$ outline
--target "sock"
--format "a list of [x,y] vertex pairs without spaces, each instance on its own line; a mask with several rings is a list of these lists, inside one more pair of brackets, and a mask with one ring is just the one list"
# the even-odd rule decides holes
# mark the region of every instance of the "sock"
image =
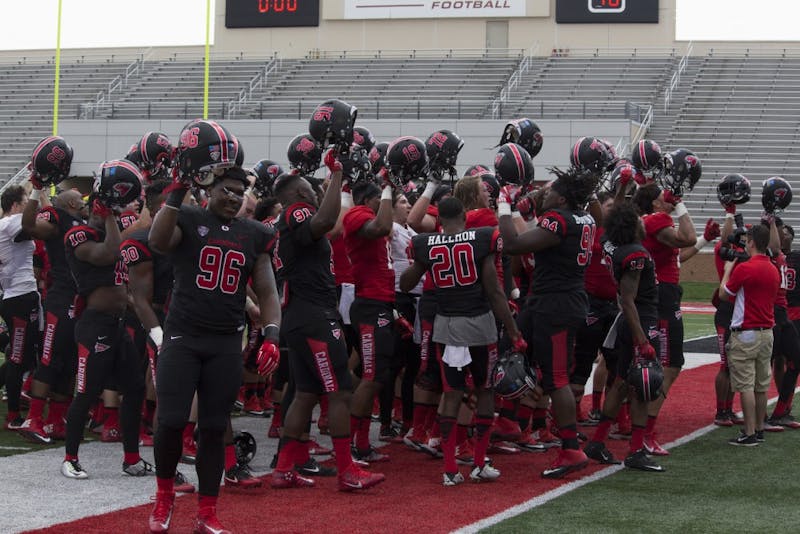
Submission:
[[106,417],[106,410],[102,400],[97,400],[94,411],[94,415],[93,420],[98,423],[103,423]]
[[430,437],[434,438],[442,436],[440,425],[440,420],[438,416],[437,410],[433,410],[434,419],[430,427],[429,432]]
[[333,446],[334,450],[338,473],[342,474],[349,468],[352,463],[352,458],[350,448],[350,436],[344,436],[342,437],[332,437]]
[[533,413],[533,409],[524,405],[520,405],[517,411],[516,418],[522,432],[526,432],[529,428],[531,423],[531,418]]
[[105,428],[119,428],[119,409],[116,407],[111,408],[106,406],[104,410],[108,416],[107,417],[104,424]]
[[648,416],[648,417],[645,429],[645,435],[648,436],[652,436],[654,432],[655,427],[657,418],[657,416]]
[[490,435],[490,429],[493,422],[493,416],[478,416],[476,419],[476,438],[474,452],[474,466],[483,467],[485,463],[485,458],[488,447]]
[[297,455],[297,451],[300,446],[300,442],[298,440],[289,438],[281,438],[281,446],[276,467],[276,471],[283,472],[291,471],[295,465],[295,459]]
[[468,438],[468,434],[469,426],[467,425],[457,424],[456,431],[456,445],[459,445],[465,442]]
[[535,431],[546,428],[546,410],[542,408],[537,408],[533,410],[532,416],[531,429]]
[[76,453],[75,455],[69,454],[65,454],[65,461],[78,461],[78,457]]
[[716,403],[717,412],[723,412],[725,409],[726,404],[726,400],[720,400],[718,399]]
[[272,417],[271,426],[279,429],[282,425],[282,419],[281,402],[277,401],[273,401],[274,412]]
[[198,504],[198,517],[202,518],[206,518],[215,515],[215,509],[217,502],[217,496],[199,495]]
[[138,452],[124,452],[124,463],[128,465],[132,465],[138,463],[141,458]]
[[251,399],[255,394],[256,396],[257,388],[257,383],[246,383],[244,387],[245,389],[245,399],[247,400]]
[[156,477],[158,491],[164,493],[170,494],[174,493],[174,477],[166,478]]
[[577,428],[575,424],[570,424],[572,425],[567,425],[558,427],[559,435],[561,439],[562,443],[562,449],[571,449],[575,450],[579,448],[577,436]]
[[354,444],[357,440],[357,436],[360,430],[360,417],[350,414],[350,424],[351,438]]
[[437,436],[440,432],[439,433],[438,416],[438,405],[427,405],[425,421],[424,423],[423,430],[432,436]]
[[445,470],[446,473],[454,473],[458,472],[458,468],[455,456],[456,442],[455,443],[456,435],[453,431],[453,427],[456,423],[456,418],[451,417],[439,416],[439,426],[441,430],[442,440],[442,448],[444,456]]
[[429,405],[415,403],[414,405],[412,427],[414,436],[421,436],[424,432],[426,419],[427,419]]
[[601,391],[592,391],[592,411],[597,410],[598,412],[601,408],[601,405],[603,392]]
[[621,427],[625,426],[626,428],[630,423],[630,405],[626,402],[621,405],[617,418],[617,422]]
[[613,422],[613,419],[603,414],[598,425],[595,430],[592,441],[597,442],[604,442],[607,438],[610,431],[611,426]]
[[356,436],[356,448],[360,451],[366,451],[370,449],[369,433],[371,421],[371,416],[360,418],[357,424],[359,425],[359,430]]
[[630,442],[630,449],[631,453],[638,451],[643,448],[644,435],[645,431],[645,427],[638,425],[634,425],[632,428],[632,434]]
[[733,403],[733,399],[731,398],[732,399],[727,399],[725,402],[725,410],[730,412],[731,410],[732,412]]
[[46,399],[38,397],[31,395],[29,406],[29,410],[27,418],[31,420],[41,420],[43,415],[44,408],[46,401]]
[[[782,416],[787,413],[790,406],[786,401],[778,400],[772,414],[772,417],[778,417]],[[31,411],[33,408],[33,403],[31,403]],[[31,418],[30,413],[29,414],[29,418]]]
[[225,444],[225,471],[227,471],[234,467],[237,463],[235,451],[235,446],[232,444]]
[[49,403],[49,408],[46,422],[49,424],[63,424],[66,413],[69,405],[69,401],[56,401],[51,399]]
[[395,396],[393,402],[393,413],[392,417],[397,420],[402,419],[402,401],[401,397]]
[[297,453],[295,459],[295,465],[303,465],[309,461],[310,457],[309,453],[310,441],[308,440],[299,440],[300,445],[297,450]]
[[499,412],[499,416],[510,420],[514,420],[516,412],[516,407],[515,402],[504,399],[501,402]]

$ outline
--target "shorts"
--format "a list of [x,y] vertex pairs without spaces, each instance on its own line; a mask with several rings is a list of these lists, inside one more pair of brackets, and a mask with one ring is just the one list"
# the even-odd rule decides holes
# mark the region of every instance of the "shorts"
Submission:
[[344,338],[343,326],[336,311],[307,305],[295,309],[290,305],[284,312],[285,314],[300,313],[305,320],[303,326],[283,333],[288,349],[288,360],[291,378],[299,392],[320,394],[352,389],[351,379],[347,364],[349,356]]
[[771,367],[770,363],[774,340],[772,329],[765,330],[748,330],[732,332],[727,348],[729,364],[731,387],[732,391],[737,392],[747,391],[768,392],[771,381]]
[[34,374],[34,378],[39,381],[48,384],[54,392],[72,396],[70,386],[77,370],[77,348],[75,342],[74,294],[64,294],[50,292],[47,298],[44,311],[45,327],[42,339],[42,347],[37,368]]
[[433,341],[433,324],[436,313],[436,302],[432,293],[424,293],[419,302],[418,310],[420,326],[420,366],[414,384],[422,390],[437,393],[442,391],[442,380],[441,367],[436,354],[436,345]]
[[440,344],[456,346],[484,346],[497,343],[497,327],[492,311],[473,317],[451,316],[436,315],[433,328],[433,341]]
[[491,378],[493,369],[498,357],[497,346],[493,344],[486,346],[474,346],[469,348],[472,361],[464,367],[453,367],[443,361],[444,345],[436,343],[436,356],[440,366],[443,391],[467,391],[473,388],[489,389],[492,387]]
[[574,355],[576,334],[582,324],[577,321],[555,323],[552,316],[535,312],[531,317],[533,324],[531,331],[531,337],[528,342],[532,355],[533,362],[537,364],[542,374],[541,384],[545,394],[569,386],[569,378],[574,369]]
[[[620,323],[615,350],[617,356],[617,360],[615,370],[615,375],[627,381],[630,368],[634,361],[634,343],[631,330],[626,321]],[[656,358],[660,360],[660,333],[658,327],[658,319],[654,317],[650,318],[640,316],[640,324],[651,345],[654,349],[656,353]]]
[[720,355],[720,367],[724,370],[728,370],[728,362],[726,346],[730,337],[730,324],[732,319],[733,309],[733,304],[727,301],[721,301],[718,306],[714,316],[714,321],[718,345],[718,351]]
[[685,362],[683,352],[684,328],[680,306],[682,293],[682,289],[678,284],[664,283],[658,285],[659,298],[658,313],[660,336],[660,361],[663,367],[682,368]]
[[172,428],[183,428],[189,416],[193,395],[197,392],[198,402],[198,428],[212,430],[224,430],[227,425],[231,409],[242,381],[241,333],[191,335],[169,327],[165,332],[156,370],[156,387],[159,423]]
[[800,336],[793,322],[788,319],[787,310],[777,305],[774,310],[775,324],[773,328],[773,358],[780,356],[784,358],[786,362],[791,364],[796,367],[800,367]]
[[585,385],[591,373],[593,364],[597,357],[598,351],[602,351],[604,355],[609,350],[602,347],[603,342],[615,319],[619,309],[616,301],[600,299],[589,295],[590,308],[585,323],[578,329],[575,345],[575,366],[570,378],[570,384]]
[[7,326],[10,336],[9,347],[6,353],[7,362],[22,366],[23,370],[31,370],[35,367],[38,340],[40,336],[39,321],[41,311],[39,294],[35,291],[2,300],[2,316]]
[[394,372],[401,364],[395,356],[394,347],[394,307],[393,303],[357,297],[350,308],[350,314],[352,325],[359,336],[361,363],[362,379],[380,382],[385,385],[395,376]]

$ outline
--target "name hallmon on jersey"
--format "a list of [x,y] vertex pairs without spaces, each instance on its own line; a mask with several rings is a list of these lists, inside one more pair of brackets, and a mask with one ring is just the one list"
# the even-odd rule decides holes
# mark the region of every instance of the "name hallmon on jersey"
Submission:
[[473,241],[476,239],[476,230],[468,230],[460,233],[451,235],[443,234],[439,234],[428,236],[427,245],[435,245]]

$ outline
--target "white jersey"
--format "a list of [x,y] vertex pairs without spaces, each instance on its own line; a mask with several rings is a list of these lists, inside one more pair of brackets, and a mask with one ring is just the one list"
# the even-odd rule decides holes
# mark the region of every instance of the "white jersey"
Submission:
[[33,255],[35,248],[33,241],[29,239],[15,241],[22,231],[21,223],[22,213],[0,218],[0,284],[3,290],[3,299],[8,299],[36,291],[38,290],[33,270]]
[[[391,238],[391,255],[395,273],[395,291],[400,293],[399,283],[400,277],[405,270],[410,266],[409,251],[411,240],[417,233],[412,229],[394,222]],[[423,282],[421,278],[419,283],[409,293],[415,295],[421,295]]]

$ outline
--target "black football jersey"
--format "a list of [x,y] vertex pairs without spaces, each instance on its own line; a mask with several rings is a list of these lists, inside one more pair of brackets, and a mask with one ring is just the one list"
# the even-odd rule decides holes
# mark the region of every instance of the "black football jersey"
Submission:
[[173,285],[173,269],[172,265],[166,256],[153,252],[150,248],[148,242],[149,229],[145,228],[134,231],[127,239],[122,242],[120,249],[123,260],[128,267],[145,262],[153,262],[153,288],[152,303],[157,304],[166,304]]
[[[324,236],[316,241],[311,235],[310,220],[317,210],[307,203],[294,203],[282,212],[275,224],[279,236],[273,262],[284,308],[299,301],[332,310],[337,308],[336,288],[332,265],[331,248],[328,238]],[[284,326],[289,329],[294,328],[292,324],[293,318],[288,318],[289,324],[284,321]]]
[[502,241],[498,230],[490,227],[483,227],[463,231],[457,234],[427,233],[412,237],[411,249],[414,261],[418,261],[428,269],[428,276],[434,282],[438,314],[445,316],[473,317],[487,313],[490,309],[481,280],[482,270],[482,263],[485,257],[502,251]]
[[638,290],[634,301],[640,317],[656,318],[658,314],[658,291],[655,270],[655,264],[649,252],[638,242],[620,246],[616,246],[606,240],[603,244],[603,252],[606,257],[606,264],[611,266],[612,274],[618,285],[625,272],[639,271],[640,275]]
[[76,284],[66,260],[64,236],[71,229],[82,224],[81,220],[75,218],[66,211],[49,205],[38,213],[37,218],[58,227],[58,233],[54,238],[44,241],[45,247],[50,264],[50,285],[48,289],[49,294],[58,293],[75,294],[77,290]]
[[78,259],[75,255],[75,250],[84,243],[89,242],[102,243],[105,239],[105,231],[86,225],[79,225],[70,229],[64,236],[65,254],[66,260],[77,287],[78,294],[83,297],[87,297],[96,289],[100,287],[110,287],[123,285],[127,282],[125,265],[121,259],[112,265],[98,266]]
[[591,215],[581,211],[573,212],[567,210],[553,209],[544,213],[538,222],[538,226],[559,236],[560,240],[559,245],[535,252],[535,263],[531,288],[533,311],[565,318],[585,318],[588,302],[584,287],[584,273],[591,260],[592,245],[596,228],[595,222]]
[[798,287],[798,282],[797,277],[800,272],[800,251],[791,251],[786,257],[786,268],[785,275],[788,306],[793,307],[800,307],[800,287]]
[[166,322],[168,328],[185,333],[201,335],[208,333],[223,334],[234,333],[244,329],[246,288],[258,256],[269,251],[276,235],[263,225],[248,219],[222,220],[206,209],[183,205],[180,210],[177,223],[183,234],[179,245],[167,256],[174,269],[174,284]]

